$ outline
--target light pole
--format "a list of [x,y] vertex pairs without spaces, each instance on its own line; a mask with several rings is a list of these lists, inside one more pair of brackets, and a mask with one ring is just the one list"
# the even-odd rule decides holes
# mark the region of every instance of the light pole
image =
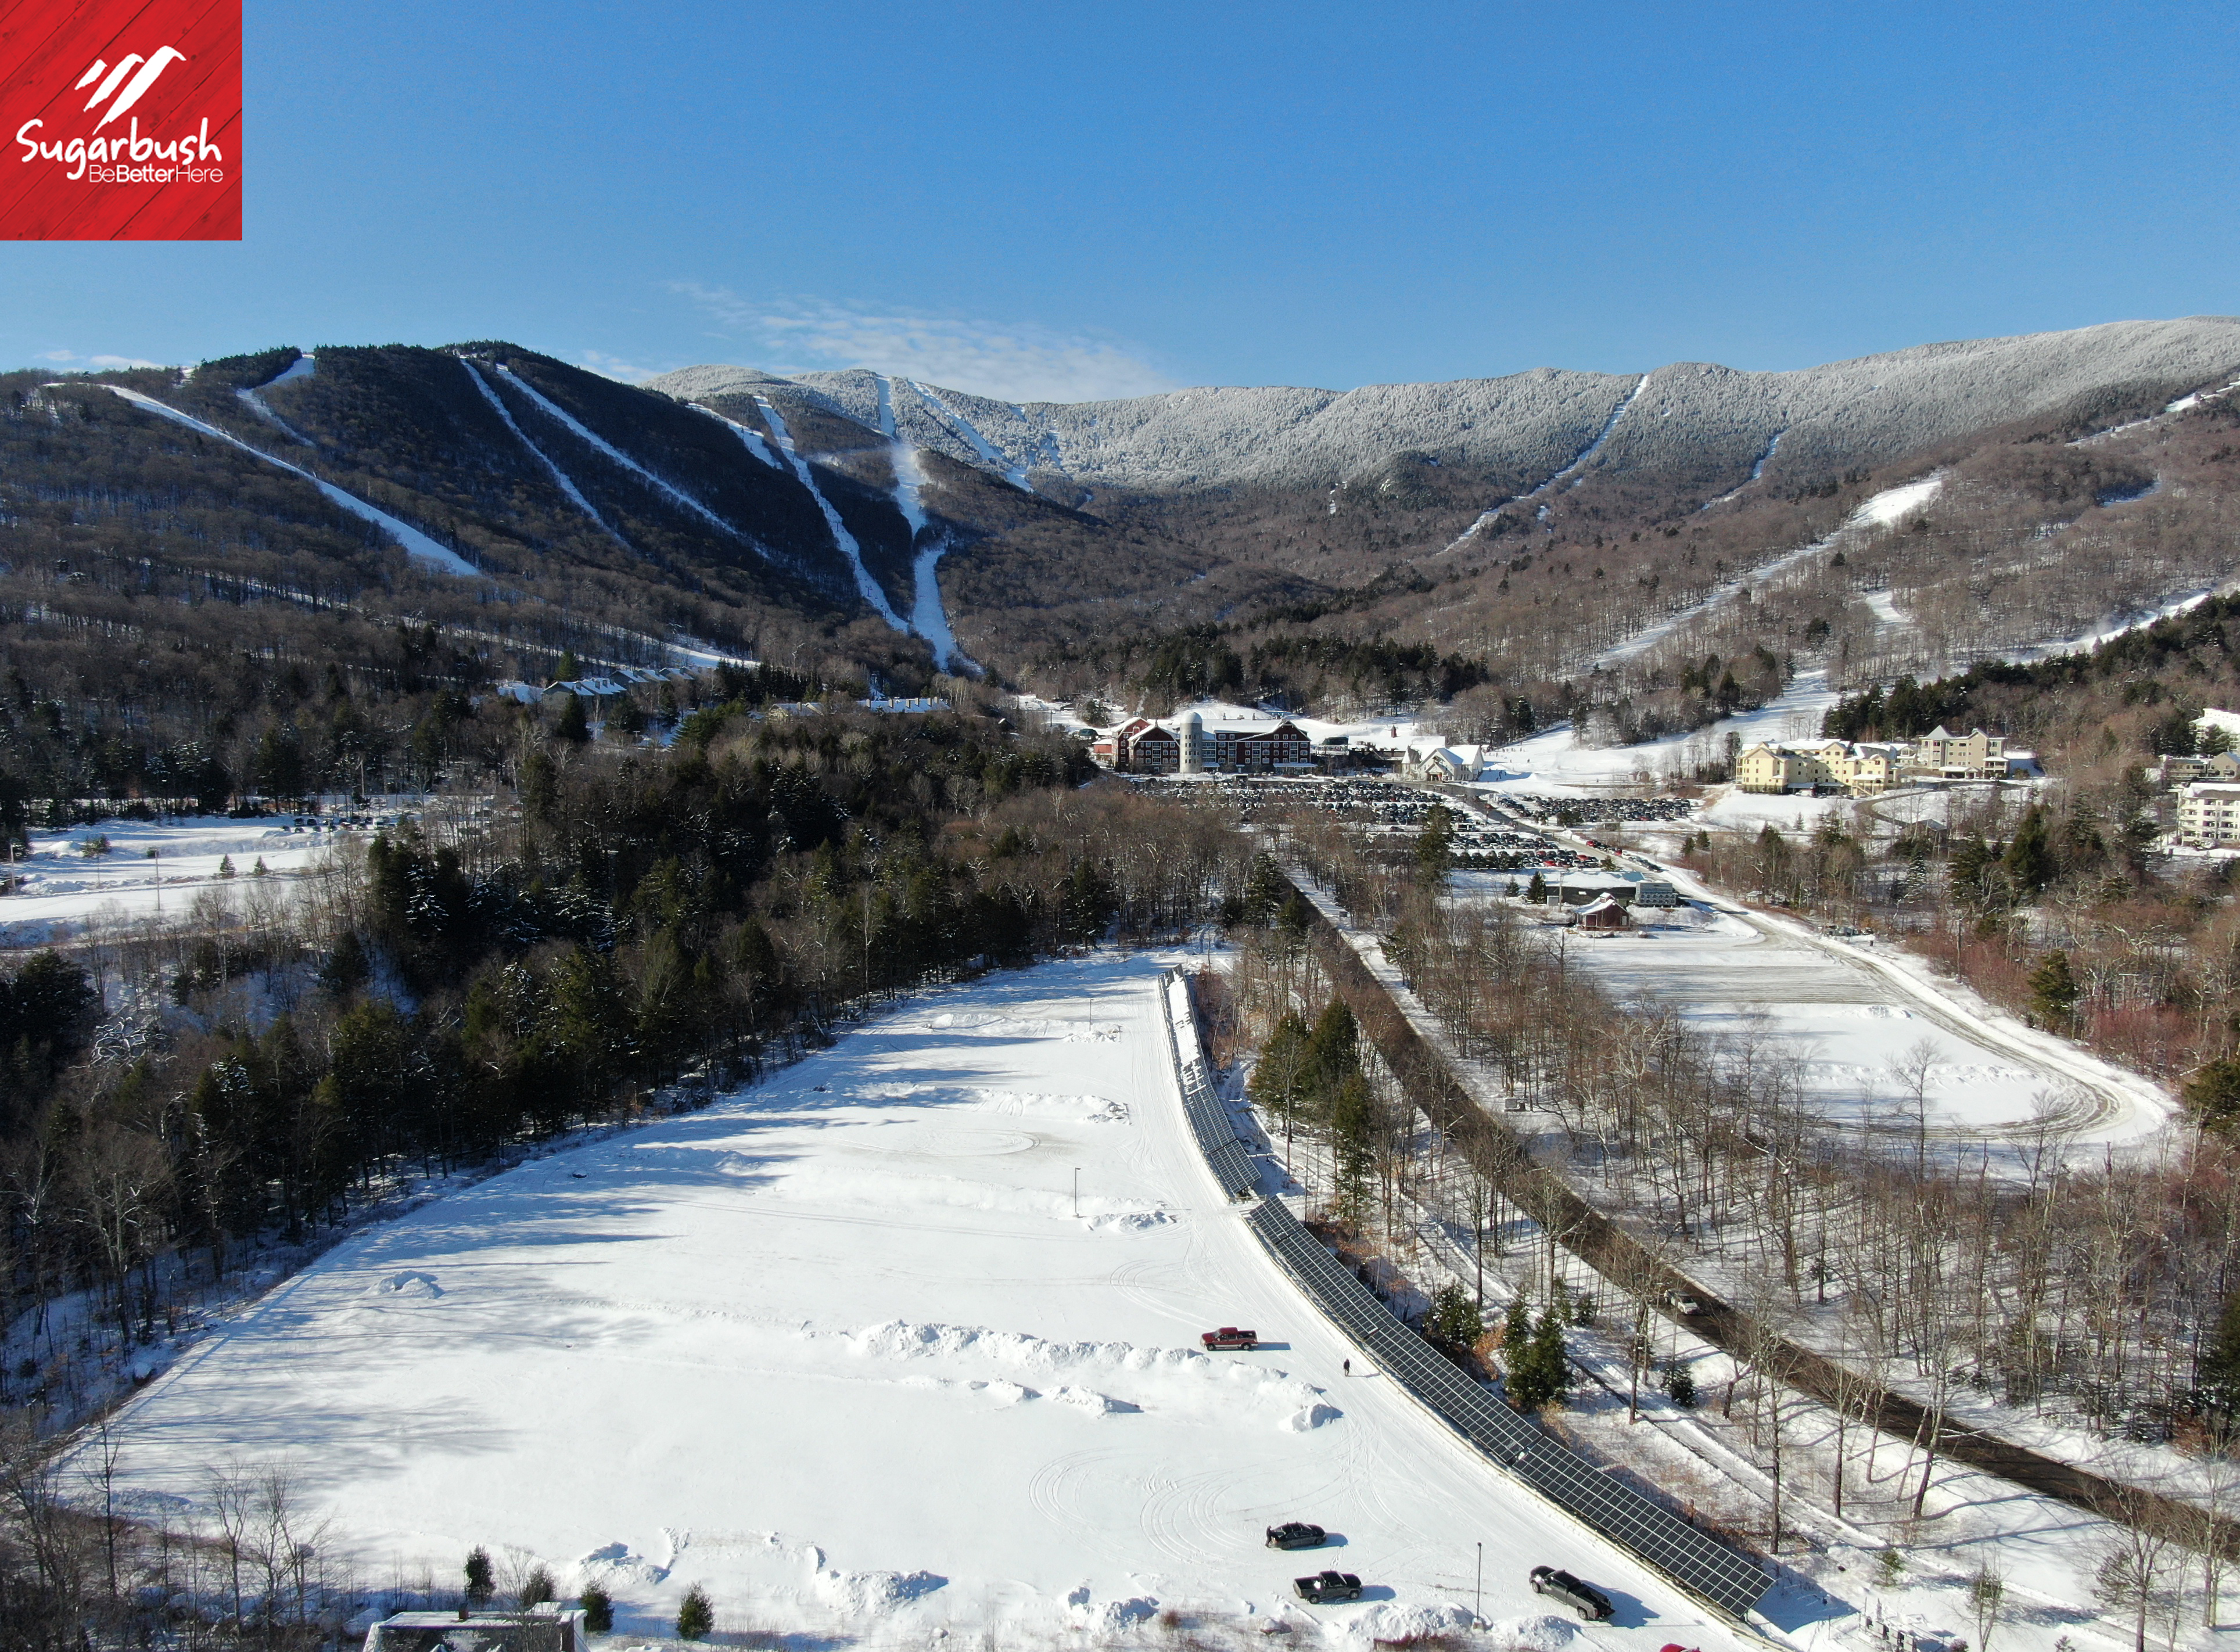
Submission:
[[1475,1616],[1478,1622],[1483,1622],[1483,1541],[1477,1542],[1477,1573]]
[[1077,1220],[1079,1216],[1079,1186],[1080,1170],[1079,1167],[1075,1167],[1073,1172],[1073,1216]]

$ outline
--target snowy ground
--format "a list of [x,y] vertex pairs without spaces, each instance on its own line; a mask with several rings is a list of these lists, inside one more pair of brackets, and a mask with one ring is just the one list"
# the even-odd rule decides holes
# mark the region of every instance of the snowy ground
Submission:
[[[186,919],[198,897],[217,890],[237,896],[266,882],[253,876],[258,861],[283,888],[319,868],[336,836],[330,831],[287,830],[279,819],[190,816],[157,823],[117,818],[57,832],[33,832],[30,858],[5,869],[17,880],[17,892],[0,898],[0,947],[33,946],[64,941],[80,933],[89,921],[102,917]],[[106,837],[109,853],[88,856],[80,846]],[[229,880],[220,875],[230,856],[236,876]]]
[[[1923,1098],[1931,1133],[1958,1139],[2025,1137],[2057,1119],[2077,1143],[2113,1144],[2153,1136],[2170,1117],[2169,1102],[2150,1082],[2121,1072],[1980,1003],[1965,1004],[1897,962],[1726,903],[1702,899],[1676,924],[1657,924],[1607,940],[1568,939],[1565,956],[1622,1001],[1645,996],[1677,1009],[1689,1025],[1739,1045],[1755,1042],[1764,1058],[1794,1062],[1804,1096],[1825,1116],[1841,1122],[1910,1129],[1911,1086],[1901,1066],[1918,1049],[1930,1060]],[[1505,887],[1507,875],[1463,874],[1457,880]]]
[[[1485,1612],[1510,1645],[1731,1645],[1683,1595],[1503,1480],[1383,1379],[1297,1293],[1220,1196],[1188,1136],[1157,1019],[1156,957],[1104,956],[1000,976],[917,1001],[754,1091],[522,1167],[343,1244],[186,1355],[122,1414],[126,1476],[140,1498],[201,1498],[204,1463],[287,1455],[374,1579],[425,1563],[451,1575],[471,1543],[519,1544],[553,1565],[564,1589],[601,1580],[616,1594],[625,1633],[659,1632],[690,1582],[708,1587],[719,1627],[917,1639],[946,1629],[1001,1629],[1006,1642],[1114,1630],[1165,1609],[1386,1638],[1468,1614],[1477,1542],[1485,1543]],[[1523,1574],[1543,1561],[1593,1576],[1620,1601],[1617,1622],[1587,1631],[1543,1613]],[[1313,1565],[1357,1571],[1372,1589],[1363,1606],[1311,1610],[1287,1599],[1287,1580]],[[1265,1550],[1260,1528],[1293,1516],[1324,1523],[1342,1540],[1313,1556]],[[1255,1355],[1204,1356],[1197,1333],[1223,1322],[1254,1325],[1271,1343]]]
[[1490,751],[1481,789],[1492,793],[1519,791],[1556,796],[1643,792],[1672,777],[1685,777],[1697,764],[1723,758],[1730,734],[1739,737],[1744,748],[1759,742],[1817,738],[1823,714],[1837,703],[1823,669],[1799,672],[1783,694],[1761,709],[1720,720],[1700,730],[1631,746],[1590,747],[1580,744],[1576,729],[1568,723]]

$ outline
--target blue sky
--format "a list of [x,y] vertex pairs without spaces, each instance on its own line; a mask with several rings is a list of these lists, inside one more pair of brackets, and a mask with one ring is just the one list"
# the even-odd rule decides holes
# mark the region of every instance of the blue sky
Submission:
[[796,369],[865,364],[998,396],[1072,399],[1203,383],[1350,385],[1499,374],[1543,365],[1628,372],[1678,358],[1779,369],[1937,340],[2240,309],[2240,223],[2234,212],[2239,12],[2229,5],[1274,4],[503,3],[248,4],[246,236],[240,245],[0,245],[0,362],[73,366],[107,357],[178,362],[270,345],[504,338],[625,376],[709,360]]

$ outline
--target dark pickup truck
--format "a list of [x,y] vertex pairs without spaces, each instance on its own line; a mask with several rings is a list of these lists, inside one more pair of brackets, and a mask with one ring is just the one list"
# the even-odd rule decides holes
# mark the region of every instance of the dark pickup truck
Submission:
[[1546,1566],[1534,1568],[1528,1576],[1535,1592],[1572,1607],[1582,1619],[1591,1622],[1606,1621],[1613,1615],[1613,1603],[1605,1594],[1568,1572]]
[[1362,1597],[1362,1583],[1356,1575],[1325,1569],[1319,1574],[1294,1579],[1295,1592],[1300,1599],[1312,1604],[1357,1602]]
[[1203,1333],[1201,1338],[1202,1344],[1207,1350],[1255,1349],[1259,1345],[1256,1331],[1231,1327],[1223,1327],[1217,1329]]

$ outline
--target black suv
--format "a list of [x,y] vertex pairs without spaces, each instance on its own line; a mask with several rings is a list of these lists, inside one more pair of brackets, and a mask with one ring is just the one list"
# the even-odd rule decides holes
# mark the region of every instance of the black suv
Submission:
[[1563,1570],[1541,1565],[1530,1571],[1530,1582],[1535,1592],[1570,1605],[1584,1620],[1591,1622],[1610,1620],[1613,1614],[1614,1605],[1606,1594]]
[[1362,1583],[1356,1575],[1325,1569],[1321,1574],[1294,1579],[1295,1592],[1300,1599],[1312,1604],[1357,1602],[1362,1596]]
[[1265,1529],[1267,1547],[1287,1550],[1318,1548],[1325,1542],[1327,1534],[1321,1526],[1298,1522],[1290,1522]]

